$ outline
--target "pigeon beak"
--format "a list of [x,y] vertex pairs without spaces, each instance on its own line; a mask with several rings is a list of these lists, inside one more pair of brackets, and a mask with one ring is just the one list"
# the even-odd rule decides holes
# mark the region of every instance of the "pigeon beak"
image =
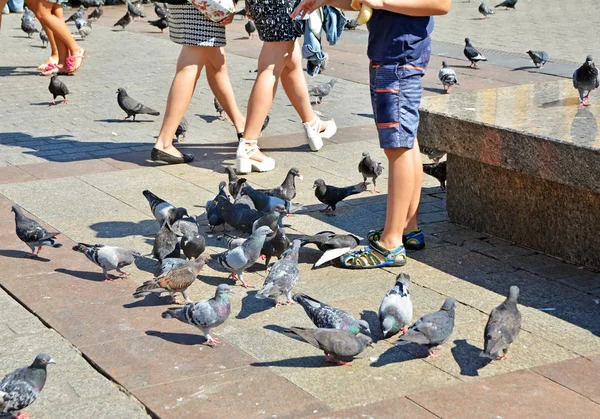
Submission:
[[51,358],[51,359],[47,361],[47,364],[56,364],[56,361],[55,360]]
[[228,292],[228,293],[235,294],[235,293],[231,288]]
[[298,175],[298,179],[302,181],[303,180],[303,176],[302,175]]

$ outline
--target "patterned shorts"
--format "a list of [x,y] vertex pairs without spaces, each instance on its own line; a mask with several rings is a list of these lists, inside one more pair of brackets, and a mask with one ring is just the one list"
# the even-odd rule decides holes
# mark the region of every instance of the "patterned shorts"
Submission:
[[291,41],[303,35],[302,22],[290,19],[290,15],[300,2],[300,0],[246,0],[249,13],[252,17],[255,23],[260,40],[264,42],[276,42]]
[[370,62],[370,89],[372,106],[379,137],[381,148],[413,148],[419,124],[419,110],[422,94],[422,78],[429,62],[431,51],[429,47],[418,60],[402,65],[397,63],[390,63],[382,64],[374,62]]
[[212,47],[224,47],[226,43],[225,27],[207,18],[197,9],[189,3],[183,4],[169,4],[168,10],[169,12],[169,31],[170,39],[174,42],[182,45]]

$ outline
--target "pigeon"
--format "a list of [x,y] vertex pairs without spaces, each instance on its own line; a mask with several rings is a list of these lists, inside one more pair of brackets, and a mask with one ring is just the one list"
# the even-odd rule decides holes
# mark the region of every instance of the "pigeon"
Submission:
[[469,38],[465,38],[465,47],[463,51],[466,58],[471,62],[470,67],[477,68],[477,62],[482,61],[487,61],[487,59],[473,47],[471,43]]
[[350,365],[353,359],[362,352],[368,346],[372,346],[372,340],[366,336],[357,336],[351,333],[341,330],[321,328],[314,329],[310,329],[298,327],[293,327],[284,331],[287,335],[294,335],[298,336],[308,343],[317,348],[324,351],[326,358],[326,362],[336,363],[339,365]]
[[275,307],[281,305],[277,298],[281,295],[287,295],[287,305],[294,303],[291,294],[292,289],[299,279],[298,253],[301,244],[299,240],[294,240],[292,247],[285,255],[282,259],[278,260],[271,268],[265,281],[262,289],[256,294],[256,298],[260,299],[271,298],[275,300]]
[[77,12],[73,13],[65,22],[74,22],[78,19],[85,19],[85,7],[82,5],[81,4]]
[[186,137],[187,132],[188,128],[188,121],[186,117],[185,119],[185,115],[180,122],[176,130],[174,142],[179,143],[183,143]]
[[81,3],[85,8],[97,7],[101,5],[104,0],[82,0]]
[[243,271],[253,265],[258,259],[267,234],[273,233],[268,226],[263,226],[254,231],[250,237],[240,246],[212,256],[219,262],[219,264],[232,273],[230,276],[231,279],[239,279],[243,287],[248,288],[254,287],[243,280]]
[[249,209],[255,209],[256,211],[256,206],[252,200],[249,196],[244,194],[238,193],[238,194],[234,201],[234,205],[237,205],[242,206]]
[[187,210],[181,207],[177,208],[173,205],[161,198],[160,198],[148,190],[144,190],[143,193],[149,204],[152,212],[154,216],[161,226],[167,221],[172,225],[176,220],[188,215]]
[[380,192],[376,185],[376,181],[377,177],[382,175],[384,168],[383,164],[379,162],[375,162],[370,156],[369,152],[363,152],[361,161],[360,161],[358,166],[358,170],[362,175],[364,180],[362,185],[366,190],[367,186],[367,178],[372,178],[373,180],[374,188],[373,192],[376,193]]
[[21,25],[21,29],[27,34],[29,38],[31,38],[33,33],[38,33],[39,31],[36,27],[35,29],[34,23],[22,19]]
[[121,268],[130,265],[134,262],[134,258],[142,256],[140,252],[136,250],[132,250],[116,247],[99,244],[90,245],[83,243],[79,243],[73,247],[72,250],[82,253],[91,261],[101,268],[107,282],[116,279],[108,275],[109,271],[115,270],[119,273],[121,278],[128,276],[131,274],[121,270]]
[[91,33],[92,32],[92,28],[91,23],[89,23],[85,25],[78,29],[77,33],[81,36],[81,40],[85,40]]
[[424,173],[434,177],[440,182],[440,187],[442,190],[446,190],[447,171],[446,167],[448,162],[444,161],[444,162],[437,163],[423,164],[423,169]]
[[279,259],[290,246],[290,242],[283,228],[278,228],[272,237],[268,236],[261,250],[261,255],[265,256],[265,265],[268,266],[272,257],[276,257]]
[[256,31],[256,26],[253,20],[248,20],[245,25],[245,29],[248,35],[248,39],[252,39],[254,31],[255,33]]
[[226,197],[219,195],[215,199],[218,208],[221,210],[221,214],[225,222],[234,228],[243,232],[251,232],[253,224],[256,220],[260,218],[262,214],[255,209],[250,208],[246,205],[240,204],[232,204]]
[[[225,224],[221,210],[216,201],[216,196],[215,199],[207,201],[205,208],[206,210],[206,215],[210,228],[211,233],[216,226]],[[223,180],[219,185],[219,191],[217,195],[221,197],[229,203],[229,198],[226,191],[227,183]]]
[[318,261],[314,264],[315,268],[327,262],[338,258],[357,246],[360,242],[360,240],[357,236],[350,234],[337,234],[331,231],[323,231],[311,236],[304,235],[297,238],[301,240],[303,246],[307,244],[315,244],[319,250],[323,251],[324,253]]
[[270,196],[274,196],[283,200],[290,201],[295,198],[296,194],[295,180],[296,176],[299,180],[304,180],[298,168],[291,168],[288,172],[282,184],[272,189],[258,189],[258,191]]
[[69,90],[65,84],[60,80],[59,80],[57,75],[53,74],[51,78],[50,83],[48,89],[53,96],[53,98],[49,104],[55,104],[55,101],[58,96],[63,96],[63,103],[67,105],[66,95],[70,94]]
[[410,276],[405,273],[401,273],[397,276],[395,286],[386,293],[379,308],[379,318],[384,339],[394,335],[400,331],[404,335],[407,331],[407,326],[411,321],[413,312],[413,308],[411,296],[409,292]]
[[420,152],[426,155],[429,159],[434,161],[435,163],[439,162],[441,158],[443,158],[446,153],[432,147],[427,147],[423,146],[420,148]]
[[44,29],[42,29],[39,34],[40,39],[42,42],[42,47],[46,49],[49,42],[49,41],[48,37]]
[[161,263],[163,259],[171,257],[180,257],[180,245],[178,236],[170,230],[166,222],[161,228],[154,240],[152,253],[153,257],[157,259],[158,263]]
[[313,86],[309,88],[309,96],[317,98],[317,104],[323,103],[322,101],[323,97],[327,96],[332,91],[333,87],[337,81],[337,79],[331,79],[328,83],[320,84]]
[[200,233],[187,232],[181,239],[181,244],[180,242],[181,249],[185,256],[189,259],[197,259],[205,250],[206,246],[206,242],[204,237]]
[[543,68],[545,64],[548,60],[549,58],[548,53],[544,51],[528,50],[527,53],[531,58],[536,68]]
[[598,69],[596,67],[592,56],[588,55],[584,64],[573,73],[573,84],[574,88],[578,89],[580,101],[583,106],[589,106],[589,93],[600,86],[600,78]]
[[75,20],[75,25],[77,30],[81,29],[81,28],[91,24],[91,22],[84,18],[79,19],[79,18]]
[[160,276],[170,271],[176,267],[186,262],[186,259],[178,258],[165,258],[161,263],[159,268],[159,272],[158,276]]
[[169,225],[171,231],[175,233],[177,236],[182,237],[186,235],[192,235],[196,234],[200,232],[200,230],[197,217],[191,216],[192,217],[178,218]]
[[[24,215],[21,208],[17,205],[13,205],[11,211],[15,213],[16,233],[20,240],[29,246],[32,252],[25,257],[36,257],[40,253],[42,246],[49,246],[57,249],[63,245],[55,240],[55,237],[61,233],[57,232],[49,232],[36,221],[31,219]],[[36,247],[39,249],[35,252]]]
[[424,345],[428,347],[428,357],[436,357],[440,355],[432,351],[434,348],[446,342],[450,337],[454,328],[455,308],[455,298],[448,298],[444,303],[438,312],[426,314],[409,327],[406,333],[400,337],[396,343],[398,345],[409,343],[414,343]]
[[365,184],[361,184],[345,187],[337,187],[325,184],[324,180],[320,179],[316,179],[312,187],[315,188],[315,197],[321,202],[328,206],[320,212],[326,212],[330,215],[334,215],[333,212],[335,211],[337,204],[349,196],[360,193],[366,190]]
[[485,19],[486,18],[489,15],[495,14],[494,13],[493,9],[492,9],[483,2],[482,1],[478,9],[479,13],[483,15]]
[[458,84],[455,71],[445,62],[447,61],[442,61],[442,67],[439,72],[438,76],[443,86],[444,92],[449,93],[453,85]]
[[113,26],[115,27],[120,25],[123,31],[125,27],[131,23],[133,19],[132,18],[132,17],[128,10],[125,15],[118,20]]
[[162,19],[164,18],[168,18],[168,12],[167,8],[162,6],[157,2],[155,2],[154,5],[154,9],[155,13],[158,17]]
[[234,199],[237,197],[241,189],[247,181],[245,178],[239,178],[235,172],[233,167],[228,166],[224,168],[228,176],[228,188],[229,192]]
[[230,314],[230,302],[228,294],[233,292],[228,284],[220,284],[217,288],[214,298],[193,303],[187,304],[182,308],[174,309],[170,309],[162,313],[162,318],[174,318],[197,327],[202,331],[207,340],[208,346],[213,346],[221,343],[219,339],[210,335],[210,329],[220,326],[226,321]]
[[517,301],[519,294],[519,288],[516,286],[511,286],[506,300],[491,312],[485,328],[484,337],[485,344],[484,349],[480,354],[481,357],[486,357],[494,360],[498,359],[503,360],[508,358],[507,352],[510,345],[518,336],[521,326],[521,314],[517,306]]
[[28,21],[30,23],[34,23],[35,19],[35,17],[34,13],[30,10],[28,6],[24,5],[24,12],[22,18],[22,20]]
[[137,20],[140,21],[142,17],[145,18],[146,16],[144,12],[134,5],[128,0],[127,1],[128,12],[132,17],[136,18],[137,16]]
[[287,212],[283,205],[277,205],[272,209],[263,215],[253,223],[252,230],[253,231],[263,226],[268,226],[274,233],[281,225],[281,221],[283,217]]
[[103,14],[103,5],[101,2],[100,5],[89,14],[88,18],[91,19],[98,20]]
[[344,28],[346,30],[355,30],[359,25],[356,19],[350,19],[345,21]]
[[253,202],[255,206],[256,210],[263,212],[267,212],[272,210],[275,206],[281,205],[289,212],[290,202],[277,197],[267,195],[256,190],[250,185],[246,185],[242,188],[241,193],[250,197]]
[[165,28],[167,28],[169,26],[168,22],[168,18],[164,17],[166,18],[161,18],[156,20],[150,21],[147,22],[152,26],[154,26],[161,30],[161,33],[163,33]]
[[224,240],[225,244],[228,249],[234,249],[237,247],[241,246],[246,240],[246,238],[234,236],[229,234],[223,234],[218,236],[217,235],[217,240]]
[[[36,401],[45,384],[47,376],[46,365],[57,363],[47,354],[40,354],[35,359],[31,365],[27,367],[20,368],[6,375],[0,382],[0,416],[4,417],[7,412],[9,418],[14,416],[10,414],[26,408]],[[14,417],[19,418],[25,418],[31,415],[19,413]]]
[[213,101],[216,112],[219,114],[218,117],[221,120],[226,120],[227,118],[223,116],[224,109],[223,108],[215,96]]
[[505,7],[507,11],[510,7],[511,8],[516,11],[515,6],[518,0],[505,0],[499,4],[494,7],[496,8],[501,7]]
[[361,333],[370,335],[371,333],[368,323],[364,320],[357,320],[350,314],[340,309],[330,306],[304,294],[298,293],[293,296],[293,300],[301,305],[312,322],[319,328],[329,328],[347,331],[355,335]]
[[133,117],[134,122],[137,114],[147,114],[155,116],[159,116],[160,112],[154,110],[138,102],[129,96],[124,88],[119,88],[117,91],[117,100],[119,105],[122,110],[126,112],[127,117],[120,119],[122,120],[126,120],[130,117]]
[[136,299],[153,293],[169,292],[171,298],[171,302],[175,304],[178,303],[175,297],[175,292],[180,292],[183,296],[186,303],[192,303],[187,294],[187,290],[194,282],[197,276],[205,264],[206,258],[200,258],[193,260],[189,260],[175,266],[170,270],[163,274],[151,280],[145,282],[137,288],[133,295]]

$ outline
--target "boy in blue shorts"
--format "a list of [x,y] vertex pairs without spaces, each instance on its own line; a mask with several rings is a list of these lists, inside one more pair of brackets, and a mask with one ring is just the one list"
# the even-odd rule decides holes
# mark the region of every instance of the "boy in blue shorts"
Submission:
[[[388,159],[389,174],[388,195],[385,226],[382,230],[372,231],[368,234],[369,245],[342,257],[342,264],[349,268],[373,268],[389,266],[402,266],[406,264],[406,248],[416,250],[424,248],[424,235],[418,227],[417,214],[420,199],[422,178],[422,166],[419,148],[416,138],[419,120],[418,110],[422,93],[421,79],[428,65],[431,49],[430,35],[433,29],[433,16],[448,14],[452,0],[354,0],[359,5],[366,5],[373,9],[372,17],[367,24],[369,35],[367,55],[370,59],[370,88],[372,105],[381,145]],[[292,17],[309,13],[324,5],[328,5],[351,11],[351,0],[303,0],[293,13]]]

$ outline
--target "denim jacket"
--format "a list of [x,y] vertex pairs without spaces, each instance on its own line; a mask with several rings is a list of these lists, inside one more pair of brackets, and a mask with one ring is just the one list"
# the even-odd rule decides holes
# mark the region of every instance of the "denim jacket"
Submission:
[[346,19],[342,14],[340,10],[330,6],[325,6],[311,13],[308,19],[303,21],[304,25],[304,40],[302,48],[302,56],[308,60],[307,65],[307,71],[309,75],[313,76],[317,75],[327,60],[327,56],[322,49],[321,38],[321,34],[324,29],[326,38],[330,45],[335,45],[339,39],[343,31]]

